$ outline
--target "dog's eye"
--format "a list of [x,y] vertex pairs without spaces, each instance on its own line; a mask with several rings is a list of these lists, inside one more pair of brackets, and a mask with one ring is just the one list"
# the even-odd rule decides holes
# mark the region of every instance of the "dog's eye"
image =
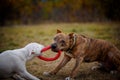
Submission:
[[52,40],[56,40],[57,38],[56,37]]
[[65,41],[63,40],[59,41],[62,43],[65,43]]
[[60,41],[61,45],[61,46],[65,46],[65,41],[63,40]]

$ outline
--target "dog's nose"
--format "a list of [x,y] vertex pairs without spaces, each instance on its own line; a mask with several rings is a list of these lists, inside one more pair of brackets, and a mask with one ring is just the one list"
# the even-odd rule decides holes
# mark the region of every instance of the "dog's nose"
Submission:
[[51,48],[55,49],[57,46],[56,42],[55,44],[54,42],[52,45],[51,43]]

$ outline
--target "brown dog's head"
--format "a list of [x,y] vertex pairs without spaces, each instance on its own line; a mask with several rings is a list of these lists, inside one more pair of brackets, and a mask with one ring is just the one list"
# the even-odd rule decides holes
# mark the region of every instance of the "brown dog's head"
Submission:
[[52,51],[57,52],[58,50],[65,51],[69,48],[70,44],[70,40],[69,40],[71,35],[74,33],[72,33],[68,35],[67,36],[64,32],[63,34],[60,30],[57,30],[57,33],[54,37],[54,41],[51,46],[52,50]]

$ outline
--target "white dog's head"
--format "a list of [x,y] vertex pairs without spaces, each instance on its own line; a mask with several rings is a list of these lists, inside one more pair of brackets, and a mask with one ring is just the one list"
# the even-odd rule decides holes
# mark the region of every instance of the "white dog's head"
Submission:
[[41,50],[45,47],[43,45],[36,43],[30,43],[24,47],[28,52],[28,56],[27,54],[28,58],[28,60],[29,60],[36,56],[40,56],[41,54]]

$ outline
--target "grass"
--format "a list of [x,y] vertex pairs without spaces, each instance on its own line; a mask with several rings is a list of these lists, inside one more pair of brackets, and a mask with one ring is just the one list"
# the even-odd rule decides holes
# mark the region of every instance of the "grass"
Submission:
[[[66,33],[74,32],[79,34],[83,34],[90,37],[102,39],[106,40],[113,43],[114,44],[120,49],[120,44],[119,39],[120,39],[119,35],[120,35],[119,29],[120,31],[119,24],[113,23],[50,23],[49,24],[31,25],[27,26],[19,25],[21,26],[5,27],[0,27],[0,52],[4,51],[4,50],[20,48],[31,42],[37,42],[46,46],[51,44],[53,37],[56,33],[56,29],[59,29]],[[54,69],[59,63],[61,60],[63,56],[63,53],[62,55],[58,60],[50,62],[46,62],[38,59],[39,58],[35,58],[31,61],[26,64],[27,68],[28,71],[32,74],[40,78],[41,76],[43,79],[44,80],[64,80],[64,78],[68,76],[71,71],[72,67],[73,68],[75,61],[73,58],[64,68],[63,68],[59,71],[57,75],[49,77],[46,77],[41,74],[45,71],[50,71]],[[91,71],[90,68],[96,63],[82,63],[77,77],[78,80],[116,80],[117,75],[110,75],[112,74],[96,71]],[[54,53],[50,51],[48,51],[43,55],[51,57],[54,56]]]

